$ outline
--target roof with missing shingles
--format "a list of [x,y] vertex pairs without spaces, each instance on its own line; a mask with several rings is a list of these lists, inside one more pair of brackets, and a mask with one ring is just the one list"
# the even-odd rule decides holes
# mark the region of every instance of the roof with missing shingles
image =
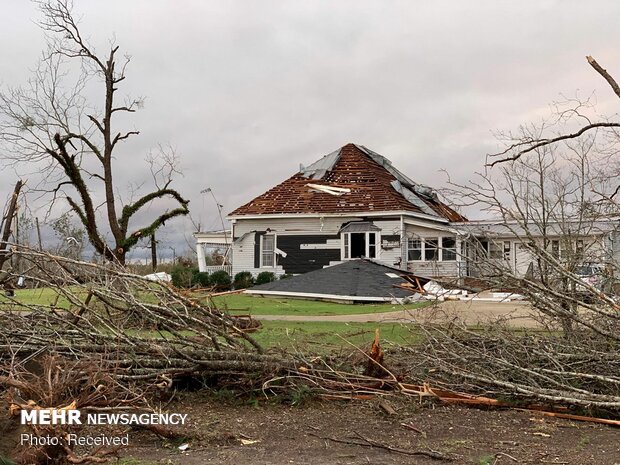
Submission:
[[[242,206],[233,211],[230,216],[273,214],[373,212],[394,211],[408,211],[451,221],[466,221],[464,217],[440,201],[432,189],[415,183],[395,168],[388,159],[362,146],[349,144],[306,167],[302,167],[298,173]],[[340,188],[348,191],[331,192],[314,188],[308,184]]]

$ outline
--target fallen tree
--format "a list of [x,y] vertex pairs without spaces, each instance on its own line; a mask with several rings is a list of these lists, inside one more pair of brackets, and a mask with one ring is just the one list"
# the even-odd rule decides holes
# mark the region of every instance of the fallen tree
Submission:
[[[10,254],[19,255],[24,271],[20,274],[8,267],[1,278],[6,282],[22,278],[29,287],[30,298],[15,296],[0,296],[0,386],[6,390],[9,413],[18,414],[21,409],[70,409],[105,411],[122,409],[154,411],[158,401],[171,396],[177,384],[187,378],[230,377],[264,380],[296,366],[291,357],[269,354],[244,330],[236,319],[210,305],[178,292],[167,283],[155,282],[127,272],[124,268],[111,263],[101,264],[82,262],[20,247],[10,247]],[[13,455],[21,463],[47,463],[50,459],[81,463],[103,461],[113,450],[96,449],[79,456],[65,440],[54,447],[18,447]],[[27,429],[39,436],[47,434],[61,438],[77,428],[58,425],[46,427],[15,424],[10,429],[15,435]],[[158,429],[155,434],[172,434]]]
[[[618,181],[619,172],[617,121],[589,124],[576,131],[575,126],[589,120],[590,103],[572,100],[555,106],[557,112],[541,125],[523,125],[518,134],[502,135],[508,148],[492,157],[486,168],[468,183],[452,183],[451,195],[461,205],[475,206],[496,221],[480,227],[472,226],[462,240],[468,246],[460,252],[469,263],[469,272],[487,288],[521,295],[528,302],[539,325],[538,330],[516,332],[501,323],[475,332],[456,321],[452,327],[426,328],[427,344],[415,353],[431,383],[444,383],[454,389],[498,396],[526,403],[538,402],[591,411],[617,418],[620,413],[620,273]],[[617,83],[590,57],[589,64],[607,80],[617,95]],[[530,261],[527,270],[517,267],[517,258]]]

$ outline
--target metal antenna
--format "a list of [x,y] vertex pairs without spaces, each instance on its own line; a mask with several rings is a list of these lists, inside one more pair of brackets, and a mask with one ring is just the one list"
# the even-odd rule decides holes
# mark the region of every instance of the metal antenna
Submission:
[[224,234],[225,243],[228,247],[227,235],[227,231],[226,227],[224,223],[222,212],[223,205],[220,204],[217,200],[215,196],[212,188],[209,187],[200,191],[201,194],[207,193],[211,193],[212,196],[215,203],[217,207],[222,227]]

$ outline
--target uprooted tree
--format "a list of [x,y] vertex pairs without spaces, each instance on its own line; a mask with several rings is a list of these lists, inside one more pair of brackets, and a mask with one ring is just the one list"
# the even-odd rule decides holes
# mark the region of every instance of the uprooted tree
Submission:
[[[31,171],[35,165],[47,181],[47,190],[54,199],[64,195],[70,207],[80,220],[94,249],[108,260],[124,264],[127,252],[142,238],[148,237],[168,220],[188,213],[187,200],[171,186],[175,158],[168,154],[159,165],[151,160],[151,171],[156,179],[154,190],[126,203],[120,211],[117,197],[114,164],[129,156],[120,152],[122,142],[140,133],[134,130],[118,131],[115,125],[123,114],[131,114],[141,106],[141,99],[130,99],[122,103],[118,103],[118,90],[125,78],[130,57],[118,61],[119,45],[112,44],[106,56],[98,54],[85,38],[72,14],[72,6],[70,0],[46,0],[37,2],[44,16],[40,24],[48,38],[48,48],[27,86],[0,91],[0,139],[4,145],[3,156],[5,163],[26,164]],[[153,202],[162,199],[171,199],[178,205],[162,213],[142,227],[130,226],[137,215]],[[86,94],[93,91],[92,86],[103,86],[103,100],[100,106],[88,101]],[[105,220],[99,216],[99,204],[103,204]],[[96,194],[100,189],[104,193],[102,203]],[[106,239],[106,233],[111,233],[112,241]]]
[[[462,252],[472,264],[470,271],[489,288],[521,294],[526,298],[539,325],[531,331],[515,332],[508,320],[481,331],[473,331],[460,324],[428,331],[428,344],[420,354],[420,362],[434,379],[462,389],[504,395],[530,402],[559,403],[617,417],[620,411],[620,257],[619,194],[620,164],[617,153],[619,123],[613,121],[593,122],[586,116],[587,102],[572,101],[555,114],[550,125],[522,127],[518,134],[510,134],[507,149],[495,155],[477,178],[465,184],[453,184],[453,194],[465,204],[475,205],[499,219],[495,225],[484,227],[472,226],[463,241],[467,245]],[[588,61],[609,83],[619,98],[618,84],[589,56]],[[515,257],[530,263],[527,269],[519,268]],[[560,131],[554,135],[546,135],[552,128]]]

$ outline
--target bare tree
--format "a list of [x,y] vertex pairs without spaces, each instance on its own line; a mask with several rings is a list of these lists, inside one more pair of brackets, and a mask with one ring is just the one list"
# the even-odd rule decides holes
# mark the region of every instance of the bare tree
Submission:
[[[620,342],[620,268],[618,182],[620,175],[617,151],[619,122],[594,123],[586,115],[589,102],[572,100],[565,105],[556,105],[552,116],[541,125],[525,125],[516,133],[500,135],[509,139],[507,150],[494,155],[474,180],[464,184],[452,184],[454,198],[466,205],[475,205],[498,220],[491,224],[464,226],[468,231],[463,252],[471,266],[469,271],[490,288],[521,294],[525,297],[539,323],[537,330],[516,332],[503,321],[477,332],[457,323],[450,327],[427,329],[428,345],[419,351],[421,364],[438,381],[450,384],[458,389],[506,395],[510,397],[601,411],[617,415],[620,410],[619,346]],[[590,57],[589,62],[611,85],[618,96],[616,82]],[[529,265],[526,270],[518,264],[517,257]],[[546,135],[552,130],[557,131],[553,137]],[[586,124],[575,129],[581,120]]]
[[[133,113],[143,104],[141,99],[130,99],[122,103],[117,102],[118,88],[126,78],[126,70],[130,60],[128,56],[118,62],[119,46],[112,43],[106,56],[98,54],[84,37],[73,15],[71,0],[46,0],[38,2],[43,15],[41,26],[48,35],[48,49],[28,85],[0,93],[0,137],[6,148],[5,161],[37,167],[53,185],[49,190],[55,199],[62,195],[83,224],[90,242],[98,253],[107,259],[123,264],[127,253],[140,239],[148,237],[168,220],[188,213],[188,201],[170,186],[175,169],[170,169],[168,158],[162,168],[152,173],[160,178],[154,190],[133,200],[119,209],[113,168],[114,160],[120,158],[121,143],[140,133],[136,130],[118,131],[114,124],[120,115]],[[129,228],[137,214],[152,202],[163,198],[171,198],[179,205],[162,213],[143,226]],[[87,101],[85,95],[88,88],[103,85],[103,102],[99,108]],[[104,193],[104,219],[100,215],[95,189],[102,189]],[[112,240],[106,238],[107,233],[111,234]]]
[[[496,165],[516,160],[525,155],[544,147],[575,139],[580,139],[589,134],[599,134],[602,130],[604,135],[610,136],[614,140],[618,140],[618,128],[620,128],[620,122],[610,120],[606,121],[594,121],[583,112],[584,107],[589,107],[588,102],[584,102],[577,99],[567,102],[574,104],[558,112],[550,124],[545,124],[538,134],[530,134],[524,137],[523,134],[517,134],[515,138],[509,133],[505,139],[512,140],[503,151],[489,155],[487,166],[492,167]],[[613,77],[591,55],[586,58],[591,67],[606,80],[618,98],[620,98],[620,87]],[[562,127],[566,128],[566,123],[571,120],[576,120],[584,123],[568,131],[562,131]],[[551,136],[544,134],[544,130],[550,130],[559,124],[561,128],[559,132]],[[609,198],[613,199],[620,191],[620,185],[616,185]]]

